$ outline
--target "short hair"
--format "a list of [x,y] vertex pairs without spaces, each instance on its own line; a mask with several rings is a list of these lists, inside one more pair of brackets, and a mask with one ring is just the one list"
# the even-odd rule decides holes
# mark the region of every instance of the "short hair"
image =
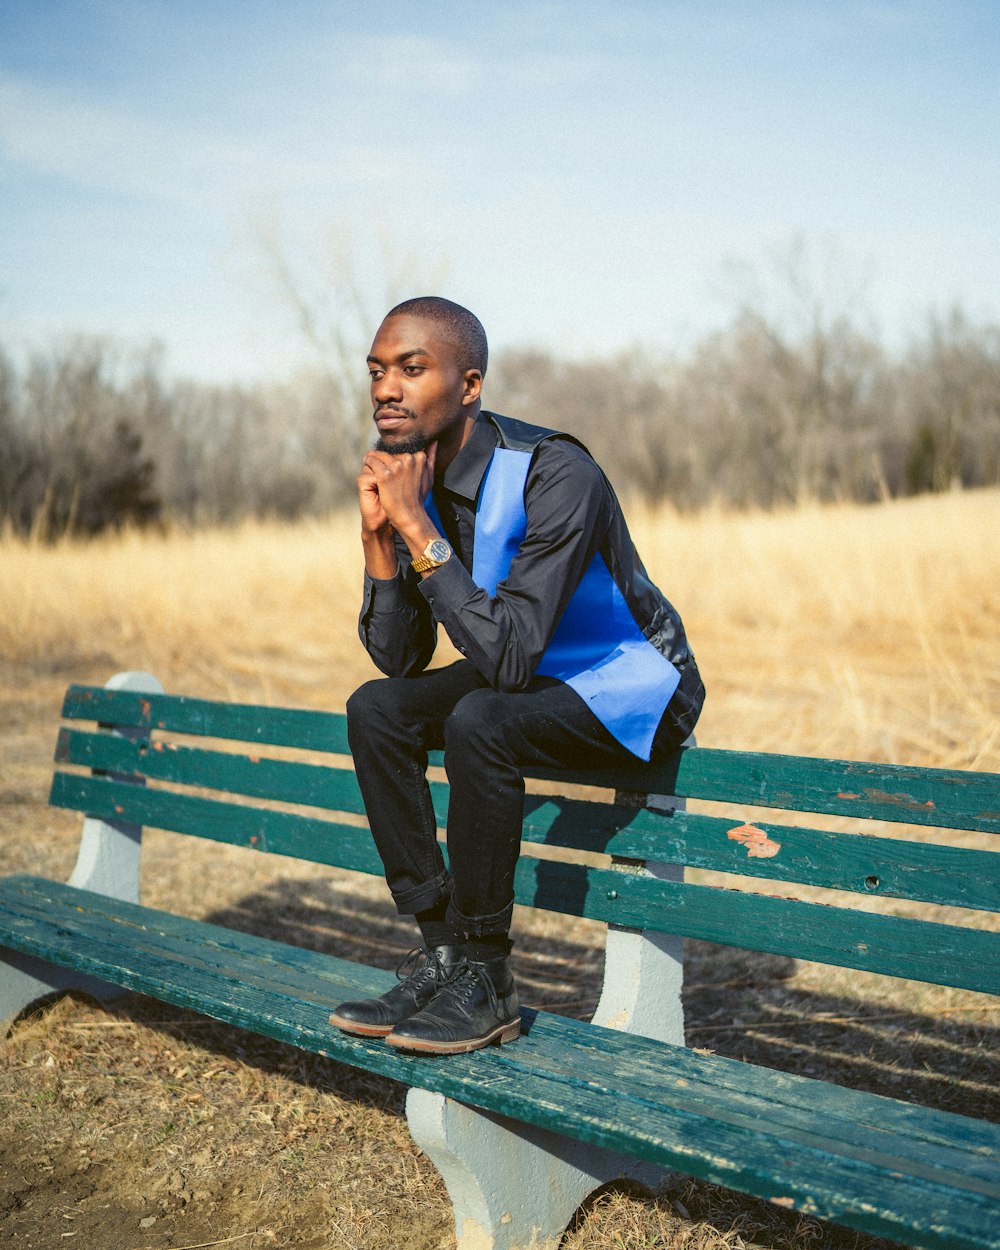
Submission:
[[458,349],[461,369],[475,368],[485,377],[488,360],[488,345],[485,330],[478,318],[466,308],[445,298],[437,296],[423,296],[409,299],[393,307],[386,316],[407,315],[431,320],[441,327]]

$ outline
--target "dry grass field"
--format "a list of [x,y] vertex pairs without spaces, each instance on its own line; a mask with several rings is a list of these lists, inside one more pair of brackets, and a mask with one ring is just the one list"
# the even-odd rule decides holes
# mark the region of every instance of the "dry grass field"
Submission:
[[[215,1246],[366,1250],[454,1248],[447,1198],[432,1166],[409,1142],[397,1086],[135,996],[112,1011],[72,997],[19,1024],[0,1045],[0,1231],[11,1250],[159,1250]],[[1000,771],[1000,491],[917,498],[867,508],[806,506],[782,514],[631,512],[634,532],[652,573],[683,613],[710,692],[698,736],[703,745]],[[342,710],[350,690],[373,671],[355,636],[359,565],[354,518],[288,525],[254,523],[232,530],[135,534],[51,548],[0,540],[0,872],[29,871],[65,878],[73,865],[79,821],[45,802],[62,691],[71,680],[100,683],[123,668],[152,670],[173,693]],[[994,1119],[1000,1116],[1000,1011],[982,996],[690,943],[686,1009],[691,1046]],[[340,873],[149,831],[144,854],[144,900],[391,967],[412,943],[378,880],[359,888]],[[656,1198],[606,1191],[584,1208],[564,1241],[565,1250],[693,1250],[875,1247],[879,1243],[698,1183],[681,1183]],[[600,926],[584,921],[533,922],[519,915],[516,954],[529,1001],[583,1015],[594,1005],[600,970]]]

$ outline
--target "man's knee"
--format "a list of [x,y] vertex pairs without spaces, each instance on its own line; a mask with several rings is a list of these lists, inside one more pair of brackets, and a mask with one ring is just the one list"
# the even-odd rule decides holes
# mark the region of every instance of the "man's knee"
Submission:
[[504,754],[506,700],[515,696],[503,695],[490,689],[481,689],[469,693],[457,703],[445,723],[444,729],[446,760],[472,756]]
[[348,699],[346,705],[348,737],[353,749],[362,738],[378,731],[383,725],[395,725],[399,720],[397,702],[394,695],[395,678],[376,678],[370,680],[354,691]]
[[377,688],[380,683],[376,678],[367,682],[353,692],[349,697],[346,704],[346,710],[348,721],[360,721],[365,715],[368,708],[377,697]]

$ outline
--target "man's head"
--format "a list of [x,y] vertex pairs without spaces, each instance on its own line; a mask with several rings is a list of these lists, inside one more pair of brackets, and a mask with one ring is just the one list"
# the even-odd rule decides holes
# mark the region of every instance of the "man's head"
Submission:
[[389,312],[378,330],[368,358],[374,416],[379,432],[378,449],[394,453],[421,451],[432,441],[439,442],[439,451],[449,460],[462,445],[480,408],[480,392],[488,356],[487,338],[479,320],[465,308],[441,297],[421,297],[400,303]]
[[455,346],[462,369],[473,368],[485,377],[488,361],[488,345],[485,331],[479,319],[466,308],[442,297],[434,296],[423,296],[407,300],[395,306],[387,315],[386,319],[399,315],[411,316],[433,322],[441,333]]

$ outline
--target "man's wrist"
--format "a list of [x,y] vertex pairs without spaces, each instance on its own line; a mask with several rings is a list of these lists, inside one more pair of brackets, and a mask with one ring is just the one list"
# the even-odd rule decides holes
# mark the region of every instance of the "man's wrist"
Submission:
[[362,529],[362,545],[365,562],[365,568],[370,577],[382,580],[387,580],[395,577],[398,570],[398,560],[391,528],[385,531],[372,532]]

